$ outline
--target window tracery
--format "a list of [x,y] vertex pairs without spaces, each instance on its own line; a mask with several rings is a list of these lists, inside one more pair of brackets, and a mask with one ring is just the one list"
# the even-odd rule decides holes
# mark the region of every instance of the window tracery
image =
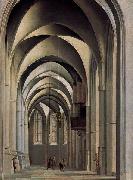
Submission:
[[34,118],[33,133],[34,133],[33,136],[33,141],[34,145],[38,144],[42,144],[42,117],[40,113],[36,110],[35,110],[34,114]]
[[50,112],[50,125],[49,140],[49,144],[52,145],[57,145],[57,118],[56,113],[52,112],[51,114]]

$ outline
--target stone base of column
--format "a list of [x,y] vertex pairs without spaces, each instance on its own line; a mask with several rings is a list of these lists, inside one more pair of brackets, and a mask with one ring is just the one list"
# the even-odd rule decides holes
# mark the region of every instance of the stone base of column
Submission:
[[2,171],[0,171],[0,180],[4,180],[5,179],[4,175]]
[[3,178],[7,176],[9,176],[13,174],[14,174],[13,160],[13,156],[14,157],[12,153],[11,154],[9,150],[6,150],[5,155],[4,153],[3,164],[3,173],[2,171],[1,175]]
[[129,172],[121,172],[120,176],[120,180],[132,180],[133,175],[133,171]]
[[91,172],[96,172],[96,147],[97,146],[93,145],[91,147]]
[[105,156],[105,147],[99,147],[99,153],[98,151],[99,156],[98,154],[99,158],[99,169],[100,175],[105,175],[106,173],[106,167],[105,163],[106,165],[105,159],[106,161]]
[[88,149],[86,152],[86,169],[89,173],[90,171],[90,155]]

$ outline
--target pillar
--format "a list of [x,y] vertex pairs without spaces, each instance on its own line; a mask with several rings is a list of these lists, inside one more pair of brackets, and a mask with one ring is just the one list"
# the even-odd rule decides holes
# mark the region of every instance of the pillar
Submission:
[[70,119],[69,117],[68,124],[68,166],[71,167],[72,167],[72,136],[71,138],[72,135],[71,130],[71,126]]
[[18,85],[18,91],[17,91],[18,93],[17,98],[16,117],[16,148],[19,161],[20,165],[20,168],[24,168],[23,155],[24,151],[23,144],[24,144],[23,140],[23,136],[24,136],[22,128],[24,128],[23,117],[22,117],[24,112],[23,111],[22,97],[20,85]]
[[17,128],[16,137],[17,135],[16,140],[17,151],[20,152],[21,152],[22,149],[21,148],[22,141],[21,140],[22,136],[21,131],[22,126],[21,121],[21,93],[19,89],[18,90],[17,106],[17,123],[16,124]]
[[[45,117],[44,121],[45,119],[44,128],[44,138],[45,150],[44,154],[45,152],[45,166],[47,167],[48,153],[48,132],[49,134],[48,130],[47,117],[46,115]],[[45,111],[44,114],[45,116]]]
[[79,149],[80,145],[78,134],[76,129],[74,132],[74,137],[75,141],[74,145],[75,147],[75,158],[76,156],[75,161],[75,168],[78,169],[79,169],[79,158],[81,157],[78,157],[82,154],[79,155],[80,151],[80,147]]
[[[4,110],[2,111],[4,116],[3,119],[3,128],[4,126],[3,133],[3,152],[4,150],[3,159],[4,159],[3,162],[3,172],[7,174],[11,174],[13,173],[12,158],[10,143],[10,129],[11,131],[10,124],[10,106],[9,102],[10,96],[10,71],[8,55],[6,53],[6,69],[5,86],[5,91],[4,89],[5,96],[4,94],[5,102],[1,105],[4,106]],[[4,105],[5,103],[5,107]]]
[[21,134],[20,132],[21,136],[21,167],[24,168],[25,168],[25,124],[24,126],[25,122],[25,112],[24,101],[22,95],[21,96],[21,126],[20,124],[21,128]]
[[105,112],[104,105],[105,95],[105,91],[101,89],[99,93],[100,98],[99,96],[100,106],[99,104],[100,109],[99,112],[100,110],[99,125],[99,158],[100,170],[100,174],[105,174],[105,171],[106,167],[105,169],[106,162],[105,164],[106,159],[106,155],[105,152],[106,154],[105,139]]
[[84,144],[83,149],[84,147],[83,151],[84,163],[84,170],[86,170],[86,131],[84,131],[84,139],[83,140]]
[[112,80],[113,87],[112,90],[112,136],[113,134],[112,139],[112,174],[116,174],[116,77],[117,61],[117,55],[116,51],[117,47],[116,42],[116,38],[114,35],[114,44],[113,59],[113,65]]
[[10,140],[11,146],[11,148],[14,153],[16,152],[16,99],[11,99],[10,102],[10,110],[11,108],[10,115],[11,118],[10,119],[10,123],[11,131],[10,133],[11,137],[10,135],[11,141]]
[[[4,101],[5,93],[4,89],[5,91],[4,82],[4,78],[5,62],[4,60],[5,58],[2,51],[4,50],[4,47],[1,46],[0,49],[1,54],[0,63],[0,179],[4,179],[3,176],[3,157],[4,159],[3,154],[3,129],[4,125],[3,127],[4,113],[5,108],[4,105],[5,107]],[[0,37],[0,39],[2,43],[2,39]]]
[[76,164],[76,139],[75,132],[73,129],[72,131],[71,134],[72,132],[71,137],[71,144],[72,148],[71,149],[72,151],[71,154],[72,152],[72,156],[71,160],[72,160],[71,164],[72,168],[75,168]]
[[[98,153],[99,145],[99,83],[98,70],[96,73],[96,153],[97,157],[98,155],[99,151]],[[96,162],[96,157],[95,159],[95,164]]]
[[25,110],[25,114],[24,125],[24,151],[25,163],[25,167],[26,167],[30,166],[29,159],[29,137],[28,133],[29,135],[28,128],[28,115],[27,110]]
[[79,169],[82,170],[83,170],[83,165],[84,167],[83,163],[84,165],[83,158],[83,142],[84,144],[83,137],[83,132],[81,129],[79,136],[78,134],[79,138],[79,157],[78,155],[79,159]]
[[11,73],[11,77],[10,81],[11,85],[10,90],[10,129],[11,127],[10,134],[10,143],[11,149],[13,152],[11,153],[16,153],[16,100],[17,96],[16,89],[16,77],[13,69],[12,67]]
[[101,62],[99,65],[99,160],[100,170],[100,174],[105,174],[106,170],[106,154],[105,137],[106,135],[105,130],[106,132],[105,125],[106,127],[105,122],[106,124],[105,117],[105,66],[104,62]]
[[90,106],[86,106],[86,167],[87,171],[90,171],[90,122],[89,124],[90,118]]
[[90,162],[91,160],[90,166],[90,170],[94,172],[96,171],[95,154],[96,156],[96,67],[94,67],[95,63],[94,65],[95,60],[92,59],[91,61],[90,72],[90,145],[91,143],[90,150]]
[[[113,153],[112,154],[113,149],[112,145],[115,147],[116,147],[116,144],[112,144],[113,137],[115,138],[116,136],[116,134],[112,134],[112,129],[115,124],[116,124],[115,122],[116,118],[114,116],[112,119],[112,113],[113,105],[116,105],[114,104],[113,103],[113,86],[115,86],[115,81],[113,85],[113,73],[114,75],[114,79],[116,75],[114,71],[113,70],[113,63],[117,62],[116,61],[115,57],[113,62],[113,38],[114,40],[113,36],[114,36],[111,25],[109,23],[107,26],[107,40],[106,51],[105,74],[105,84],[106,88],[105,93],[105,108],[106,112],[105,112],[106,130],[105,134],[106,158],[106,174],[108,175],[112,175],[112,165],[113,161],[112,157]],[[115,99],[114,100],[115,102]]]

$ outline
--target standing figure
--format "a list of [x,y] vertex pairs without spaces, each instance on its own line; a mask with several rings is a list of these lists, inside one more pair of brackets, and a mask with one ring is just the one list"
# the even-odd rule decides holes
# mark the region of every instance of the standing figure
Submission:
[[56,160],[55,156],[53,156],[52,163],[52,169],[55,169],[56,165]]
[[64,171],[64,168],[63,161],[60,161],[59,163],[59,167],[60,171]]
[[12,159],[13,161],[14,172],[19,172],[20,171],[20,167],[18,157],[17,156]]
[[50,157],[47,161],[47,170],[52,167],[52,158]]
[[12,160],[13,162],[14,174],[16,171],[16,165],[15,161],[16,157],[15,156]]
[[66,162],[64,158],[62,159],[63,165],[63,169],[66,168]]

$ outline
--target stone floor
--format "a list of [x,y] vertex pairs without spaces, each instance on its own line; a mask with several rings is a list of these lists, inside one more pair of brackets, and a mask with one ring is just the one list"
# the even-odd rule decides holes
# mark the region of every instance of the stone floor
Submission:
[[57,168],[57,170],[50,170],[52,169],[47,170],[43,167],[31,167],[31,168],[24,170],[20,173],[15,173],[17,174],[12,175],[12,177],[7,177],[3,179],[6,180],[38,180],[105,180],[103,179],[112,180],[117,178],[111,176],[111,177],[98,176],[94,174],[89,173],[85,171],[79,171],[65,170],[64,172],[60,172]]

